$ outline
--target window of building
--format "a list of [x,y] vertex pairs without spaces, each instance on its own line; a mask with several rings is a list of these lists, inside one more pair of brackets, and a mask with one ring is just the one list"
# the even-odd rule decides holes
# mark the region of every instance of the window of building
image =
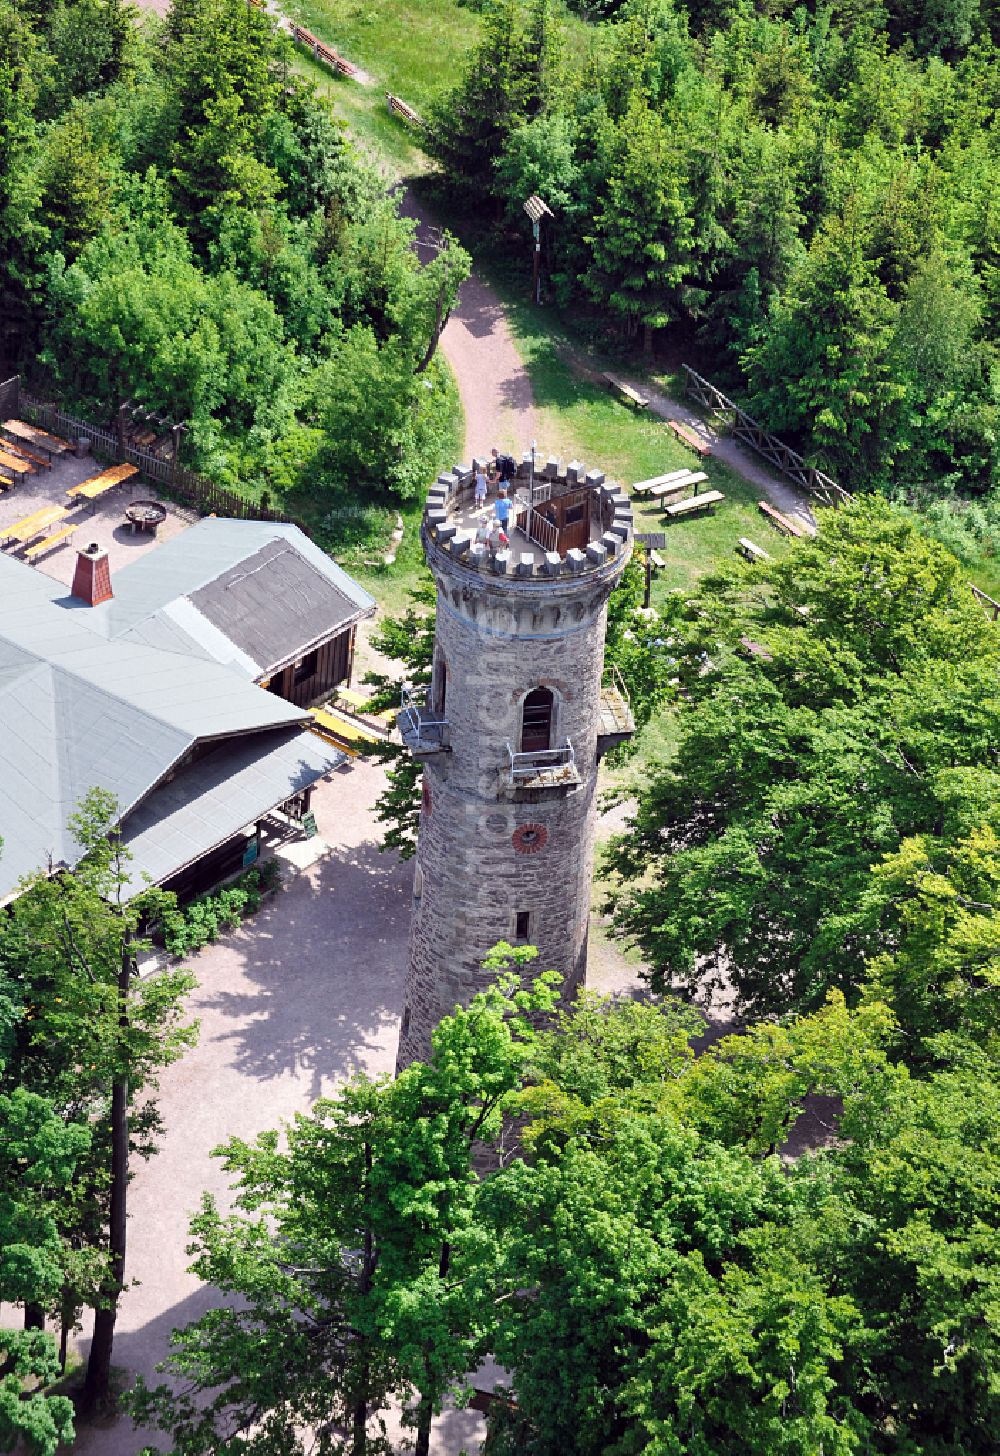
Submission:
[[405,1006],[403,1012],[401,1033],[404,1038],[408,1033],[410,1025],[410,1006]]
[[565,513],[563,524],[567,526],[578,524],[584,520],[584,504],[582,503],[568,507]]
[[516,912],[514,937],[516,941],[526,941],[529,939],[530,927],[530,912],[525,910]]
[[551,740],[554,700],[554,694],[548,688],[536,688],[527,694],[524,700],[522,711],[521,752],[537,752],[547,750],[551,747]]
[[437,717],[444,719],[445,715],[447,692],[447,680],[448,672],[446,660],[439,654],[435,659],[433,675],[432,700],[432,706]]
[[318,650],[314,650],[295,662],[293,680],[296,686],[315,676],[318,668]]

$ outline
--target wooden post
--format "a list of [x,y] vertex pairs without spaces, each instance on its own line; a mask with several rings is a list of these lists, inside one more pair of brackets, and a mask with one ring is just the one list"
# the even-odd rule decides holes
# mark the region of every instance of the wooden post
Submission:
[[651,554],[651,549],[647,546],[645,550],[644,560],[645,574],[644,608],[649,609],[651,602],[651,573],[652,569]]
[[125,445],[124,441],[125,425],[125,417],[128,407],[126,401],[119,405],[116,421],[116,431],[118,450],[119,464],[124,456]]
[[171,477],[170,475],[171,486],[175,486],[177,478],[180,441],[181,435],[185,427],[182,423],[178,423],[173,426],[171,431],[173,447],[171,461]]

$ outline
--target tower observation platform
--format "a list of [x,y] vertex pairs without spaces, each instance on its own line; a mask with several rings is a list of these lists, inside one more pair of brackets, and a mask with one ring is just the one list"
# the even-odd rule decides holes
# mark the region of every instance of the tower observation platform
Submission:
[[481,527],[493,516],[494,500],[477,509],[474,499],[475,466],[460,465],[440,476],[428,494],[421,530],[424,552],[438,590],[432,681],[425,694],[406,691],[397,721],[404,744],[423,767],[422,802],[414,883],[410,949],[398,1065],[428,1054],[433,1025],[485,984],[480,962],[498,940],[538,946],[538,968],[561,972],[564,996],[571,996],[585,976],[598,765],[602,754],[631,735],[634,727],[624,687],[603,669],[607,602],[632,553],[634,520],[628,495],[599,471],[550,459],[539,469],[526,454],[508,492],[513,508],[506,546],[491,545]]

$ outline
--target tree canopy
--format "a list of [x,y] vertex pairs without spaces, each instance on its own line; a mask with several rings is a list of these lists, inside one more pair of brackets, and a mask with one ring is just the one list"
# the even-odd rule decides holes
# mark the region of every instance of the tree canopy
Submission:
[[678,710],[679,744],[673,761],[653,771],[641,787],[635,824],[611,857],[625,890],[615,912],[619,927],[635,936],[650,960],[654,986],[731,987],[739,1007],[761,1014],[816,1007],[834,985],[851,995],[867,976],[870,960],[892,944],[888,871],[871,886],[871,867],[918,836],[927,844],[956,845],[996,806],[1000,713],[996,629],[973,600],[955,557],[920,533],[911,518],[873,499],[823,514],[818,536],[781,560],[726,573],[704,583],[683,627],[687,696]]

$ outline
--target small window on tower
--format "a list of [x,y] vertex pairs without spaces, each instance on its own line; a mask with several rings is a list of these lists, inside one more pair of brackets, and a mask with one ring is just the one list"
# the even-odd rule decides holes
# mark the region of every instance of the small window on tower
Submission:
[[406,1006],[403,1012],[401,1033],[404,1038],[408,1034],[410,1023],[410,1007]]
[[520,911],[516,913],[515,922],[515,940],[520,941],[527,941],[529,937],[530,923],[530,911]]

